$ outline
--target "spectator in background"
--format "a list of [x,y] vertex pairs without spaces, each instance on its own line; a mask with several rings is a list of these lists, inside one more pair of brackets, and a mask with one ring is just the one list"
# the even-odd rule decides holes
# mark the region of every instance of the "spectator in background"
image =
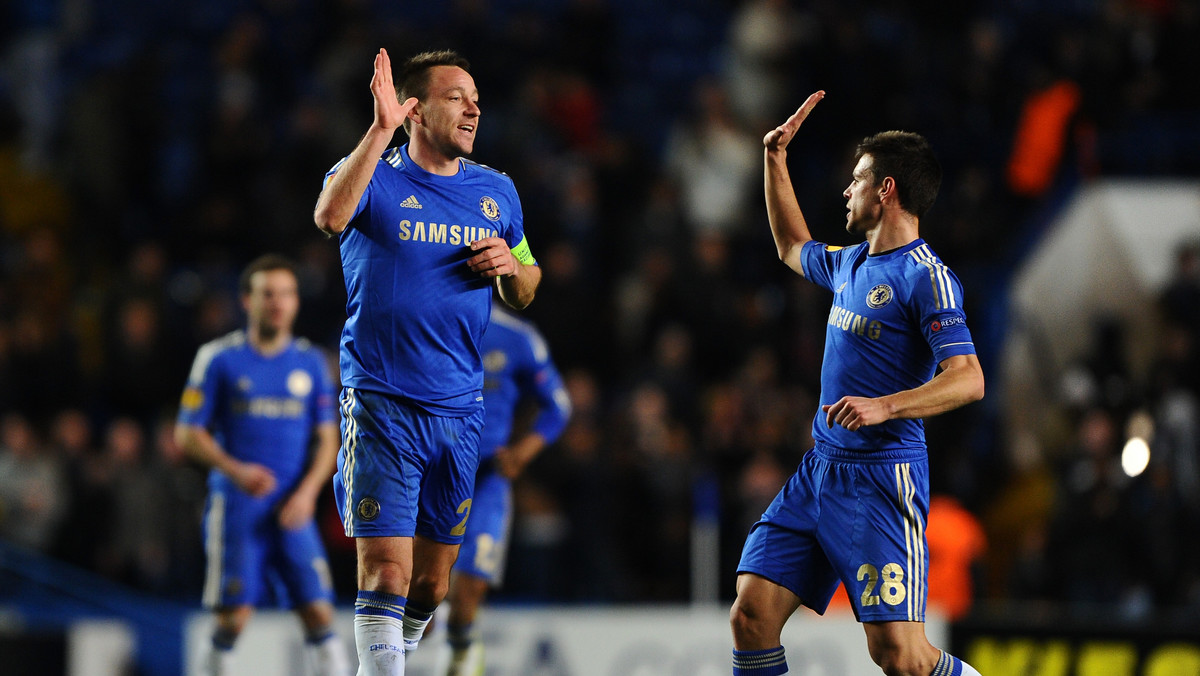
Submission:
[[727,42],[728,54],[724,80],[730,93],[731,103],[738,117],[752,129],[767,128],[771,122],[786,114],[784,96],[790,89],[791,67],[801,46],[813,40],[817,32],[817,25],[811,16],[794,8],[790,0],[748,0],[739,4],[732,14]]
[[54,451],[64,461],[66,487],[69,503],[57,536],[54,552],[59,558],[84,568],[95,569],[96,557],[112,515],[107,501],[108,493],[103,490],[98,477],[101,460],[99,451],[95,446],[95,430],[91,420],[81,409],[67,408],[59,412],[51,423],[50,438]]
[[117,308],[109,338],[100,385],[108,413],[114,416],[130,416],[147,428],[156,421],[166,402],[172,399],[172,388],[159,374],[174,373],[165,339],[160,306],[148,297],[132,296],[123,300]]
[[191,462],[175,438],[175,413],[163,413],[151,430],[151,472],[156,482],[165,488],[167,505],[163,516],[167,556],[167,568],[162,579],[169,583],[157,591],[181,600],[192,601],[201,593],[204,576],[204,557],[202,525],[206,494],[205,475],[195,463]]
[[[1085,614],[1095,598],[1095,589],[1103,587],[1112,601],[1121,600],[1130,591],[1131,573],[1131,524],[1127,522],[1126,496],[1129,480],[1120,466],[1121,439],[1117,421],[1105,408],[1093,407],[1084,411],[1077,422],[1073,444],[1059,472],[1057,502],[1047,544],[1047,559],[1052,565],[1049,590],[1056,590],[1060,598]],[[1101,568],[1093,565],[1099,560],[1106,562]]]
[[24,415],[9,412],[0,419],[0,535],[19,545],[44,553],[49,552],[61,520],[68,510],[67,483],[61,457],[51,452],[51,448],[43,445],[32,423]]
[[679,120],[668,134],[662,162],[679,188],[684,219],[694,237],[701,240],[711,238],[727,241],[743,234],[758,173],[758,159],[754,137],[747,132],[731,109],[728,92],[719,82],[710,80],[697,83],[694,90],[694,111],[689,117]]
[[139,589],[161,593],[166,589],[169,558],[169,516],[174,508],[168,486],[163,484],[153,470],[146,432],[141,421],[131,417],[120,417],[113,420],[105,430],[104,461],[106,465],[108,500],[112,510],[112,521],[107,530],[108,536],[100,546],[99,564],[106,575]]
[[926,532],[929,550],[929,604],[941,610],[951,622],[963,619],[973,605],[977,592],[975,580],[979,578],[979,566],[987,549],[987,541],[981,522],[952,495],[934,493],[930,498],[928,522]]

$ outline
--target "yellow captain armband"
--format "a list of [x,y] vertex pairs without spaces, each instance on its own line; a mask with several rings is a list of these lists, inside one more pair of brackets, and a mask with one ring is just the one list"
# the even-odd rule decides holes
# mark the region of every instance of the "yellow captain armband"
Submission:
[[519,244],[511,249],[511,253],[518,261],[524,265],[533,265],[537,263],[532,254],[526,237],[523,237]]

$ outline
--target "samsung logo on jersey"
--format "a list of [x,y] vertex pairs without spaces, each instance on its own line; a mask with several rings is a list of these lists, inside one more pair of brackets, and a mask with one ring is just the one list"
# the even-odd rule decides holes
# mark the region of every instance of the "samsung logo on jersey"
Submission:
[[472,226],[451,225],[418,221],[414,223],[406,219],[399,222],[399,240],[404,241],[410,241],[457,245],[465,245],[487,237],[495,237],[499,235],[498,231],[494,229]]
[[303,400],[278,397],[263,396],[240,400],[232,403],[231,408],[235,414],[274,419],[283,418],[299,418],[304,414],[305,406]]
[[879,320],[869,320],[865,317],[847,309],[834,305],[831,310],[828,320],[828,324],[854,334],[867,337],[872,340],[877,340],[881,334],[882,324]]

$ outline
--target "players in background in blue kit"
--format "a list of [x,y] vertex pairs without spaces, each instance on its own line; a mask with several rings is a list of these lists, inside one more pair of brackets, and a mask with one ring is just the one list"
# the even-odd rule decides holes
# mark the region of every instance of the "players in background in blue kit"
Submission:
[[[348,298],[340,351],[342,440],[334,489],[346,534],[356,539],[358,566],[354,626],[361,676],[396,676],[404,673],[404,652],[415,649],[434,611],[448,591],[450,573],[470,517],[483,416],[481,345],[495,290],[508,305],[521,310],[532,301],[541,277],[524,234],[522,209],[512,179],[499,171],[462,159],[472,151],[481,115],[478,92],[465,60],[451,51],[425,52],[404,62],[393,79],[390,57],[382,48],[376,56],[370,87],[374,101],[374,121],[353,152],[328,172],[313,215],[318,228],[338,239]],[[403,125],[409,143],[388,149],[395,131]]]
[[962,310],[962,284],[919,236],[918,223],[935,200],[942,171],[927,141],[917,134],[889,130],[860,142],[851,181],[843,194],[848,206],[846,230],[867,240],[852,247],[829,246],[813,240],[797,202],[786,163],[786,147],[825,92],[815,92],[784,124],[765,135],[765,186],[768,217],[780,259],[794,271],[833,293],[821,375],[820,411],[813,423],[814,447],[748,535],[738,568],[737,597],[731,610],[734,676],[775,676],[789,672],[780,635],[785,622],[802,603],[823,614],[840,580],[845,584],[856,616],[863,624],[871,657],[889,676],[979,676],[971,666],[929,644],[924,629],[928,556],[924,529],[929,506],[928,457],[922,418],[944,413],[984,397],[984,378]]
[[251,262],[241,276],[239,287],[248,327],[203,345],[197,353],[182,399],[175,436],[189,457],[211,468],[204,526],[207,566],[203,602],[216,613],[216,628],[202,669],[205,676],[228,675],[233,647],[256,606],[273,600],[294,603],[305,633],[307,649],[318,676],[347,676],[350,668],[343,644],[332,630],[333,590],[326,556],[313,516],[317,498],[333,474],[338,442],[333,384],[324,355],[306,340],[292,337],[292,328],[299,308],[298,279],[289,260],[270,254]]
[[[480,465],[476,477],[471,517],[451,581],[447,625],[450,659],[446,676],[472,676],[484,674],[483,645],[474,628],[475,618],[490,586],[498,586],[502,580],[512,514],[511,482],[544,447],[555,442],[565,427],[571,412],[571,403],[543,338],[534,325],[494,303],[483,345],[485,421],[480,448]],[[529,403],[535,407],[532,420],[521,420]]]

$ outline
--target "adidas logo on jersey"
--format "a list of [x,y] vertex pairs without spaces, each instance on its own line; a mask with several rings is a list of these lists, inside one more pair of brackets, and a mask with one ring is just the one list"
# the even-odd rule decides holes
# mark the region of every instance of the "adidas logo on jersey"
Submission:
[[414,195],[411,195],[403,201],[400,205],[402,207],[419,209],[423,208]]

